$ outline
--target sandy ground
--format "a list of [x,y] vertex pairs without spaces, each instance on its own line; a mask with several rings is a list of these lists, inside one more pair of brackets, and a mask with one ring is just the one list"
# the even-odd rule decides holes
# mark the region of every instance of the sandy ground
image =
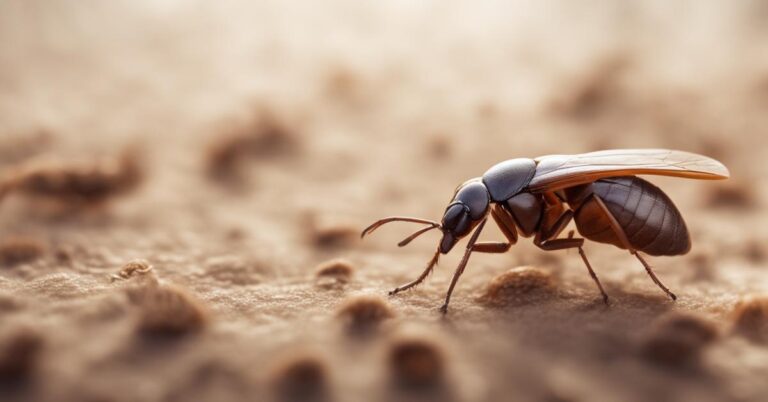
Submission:
[[[317,4],[283,2],[85,2],[11,0],[0,2],[0,172],[3,178],[0,207],[0,390],[3,400],[72,401],[238,400],[643,401],[756,401],[768,399],[768,302],[766,200],[768,193],[768,2],[755,0],[724,3],[709,1],[623,3],[554,1],[533,5],[522,2],[380,2],[334,1]],[[731,169],[732,180],[715,183],[651,177],[668,193],[686,217],[694,250],[684,257],[651,259],[659,276],[680,298],[668,301],[629,253],[593,242],[585,247],[613,302],[604,307],[576,252],[541,252],[524,239],[505,255],[474,255],[444,318],[437,312],[460,252],[447,256],[423,287],[389,299],[385,292],[419,274],[439,239],[434,232],[401,249],[395,245],[415,227],[393,225],[360,242],[358,232],[378,217],[401,214],[439,219],[455,186],[503,159],[627,147],[667,147],[718,157]],[[491,228],[481,238],[501,239],[498,229]]]

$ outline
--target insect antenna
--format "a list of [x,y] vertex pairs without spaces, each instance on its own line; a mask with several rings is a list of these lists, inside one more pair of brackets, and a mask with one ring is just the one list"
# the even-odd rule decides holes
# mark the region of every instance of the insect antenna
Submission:
[[412,234],[397,244],[400,248],[401,247],[405,246],[411,242],[413,240],[423,234],[439,227],[439,225],[434,225],[434,224],[427,227],[421,229]]
[[430,229],[431,228],[437,228],[441,227],[440,223],[435,221],[417,218],[407,217],[389,217],[377,221],[372,224],[363,230],[361,234],[361,238],[365,237],[366,235],[370,234],[383,225],[392,222],[400,221],[404,222],[419,223],[431,225]]

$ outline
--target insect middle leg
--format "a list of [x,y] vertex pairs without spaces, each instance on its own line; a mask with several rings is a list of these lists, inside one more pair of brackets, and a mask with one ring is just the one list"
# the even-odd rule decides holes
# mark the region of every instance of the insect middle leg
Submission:
[[584,238],[573,238],[570,236],[564,239],[555,239],[564,229],[569,224],[573,217],[573,211],[567,209],[555,222],[550,225],[542,225],[539,231],[534,238],[534,244],[543,250],[550,251],[577,248],[582,259],[586,266],[591,277],[600,291],[605,305],[609,304],[609,298],[596,274],[593,269],[583,249]]

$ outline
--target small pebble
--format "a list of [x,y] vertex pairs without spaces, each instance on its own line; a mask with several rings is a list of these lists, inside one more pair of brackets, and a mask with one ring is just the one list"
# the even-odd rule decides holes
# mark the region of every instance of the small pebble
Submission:
[[147,261],[143,260],[134,260],[124,265],[118,273],[110,276],[112,282],[120,280],[125,280],[129,279],[135,275],[146,275],[152,272],[153,268]]
[[26,327],[20,327],[7,330],[0,337],[0,383],[16,383],[28,379],[35,369],[38,364],[39,357],[44,343],[43,338],[39,332]]
[[340,259],[335,259],[323,263],[318,266],[315,271],[316,281],[317,286],[329,289],[342,287],[350,281],[354,271],[354,269],[348,261]]
[[705,207],[713,208],[736,209],[750,209],[758,206],[757,197],[751,185],[744,182],[729,180],[729,181],[718,183],[708,186],[704,198]]
[[312,355],[286,357],[275,365],[270,376],[270,387],[277,401],[326,401],[330,400],[329,374],[326,365],[319,357]]
[[355,333],[367,333],[372,331],[379,327],[385,320],[393,318],[395,315],[388,303],[379,296],[361,295],[352,297],[344,301],[338,310],[337,315],[339,319],[343,322],[348,331]]
[[488,284],[483,294],[478,300],[485,304],[496,307],[511,305],[521,305],[553,297],[556,291],[555,282],[550,273],[535,267],[525,266],[512,269],[492,279]]
[[45,252],[46,246],[36,238],[24,236],[14,236],[2,240],[0,243],[0,265],[10,266],[33,261],[41,257]]
[[207,309],[203,304],[183,289],[173,285],[161,285],[145,285],[138,291],[134,289],[132,296],[133,300],[137,302],[139,309],[139,319],[136,327],[140,333],[151,335],[160,335],[177,336],[197,332],[205,328],[209,321]]
[[423,389],[439,387],[445,383],[445,357],[441,348],[434,342],[428,339],[420,337],[406,337],[393,342],[388,351],[388,362],[391,379],[396,386],[407,389]]
[[653,323],[640,342],[640,354],[649,361],[671,367],[680,367],[697,362],[704,347],[713,342],[718,337],[718,331],[714,324],[706,319],[690,313],[673,312],[658,319]]
[[734,308],[731,315],[732,319],[732,331],[756,342],[768,342],[768,296],[758,295],[752,295],[745,298],[738,302]]

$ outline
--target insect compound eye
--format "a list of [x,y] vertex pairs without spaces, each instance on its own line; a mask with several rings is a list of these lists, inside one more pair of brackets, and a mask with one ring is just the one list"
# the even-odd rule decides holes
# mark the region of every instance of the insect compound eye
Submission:
[[490,203],[490,197],[488,191],[483,183],[480,180],[467,183],[461,188],[459,190],[454,198],[454,200],[468,206],[471,220],[478,220],[486,214]]
[[443,217],[442,221],[442,225],[444,229],[448,230],[452,230],[456,227],[460,220],[465,214],[467,207],[459,203],[454,203],[448,207]]
[[453,232],[457,237],[462,237],[466,235],[471,231],[472,227],[471,222],[472,224],[472,220],[469,214],[462,214],[456,226],[454,227]]

